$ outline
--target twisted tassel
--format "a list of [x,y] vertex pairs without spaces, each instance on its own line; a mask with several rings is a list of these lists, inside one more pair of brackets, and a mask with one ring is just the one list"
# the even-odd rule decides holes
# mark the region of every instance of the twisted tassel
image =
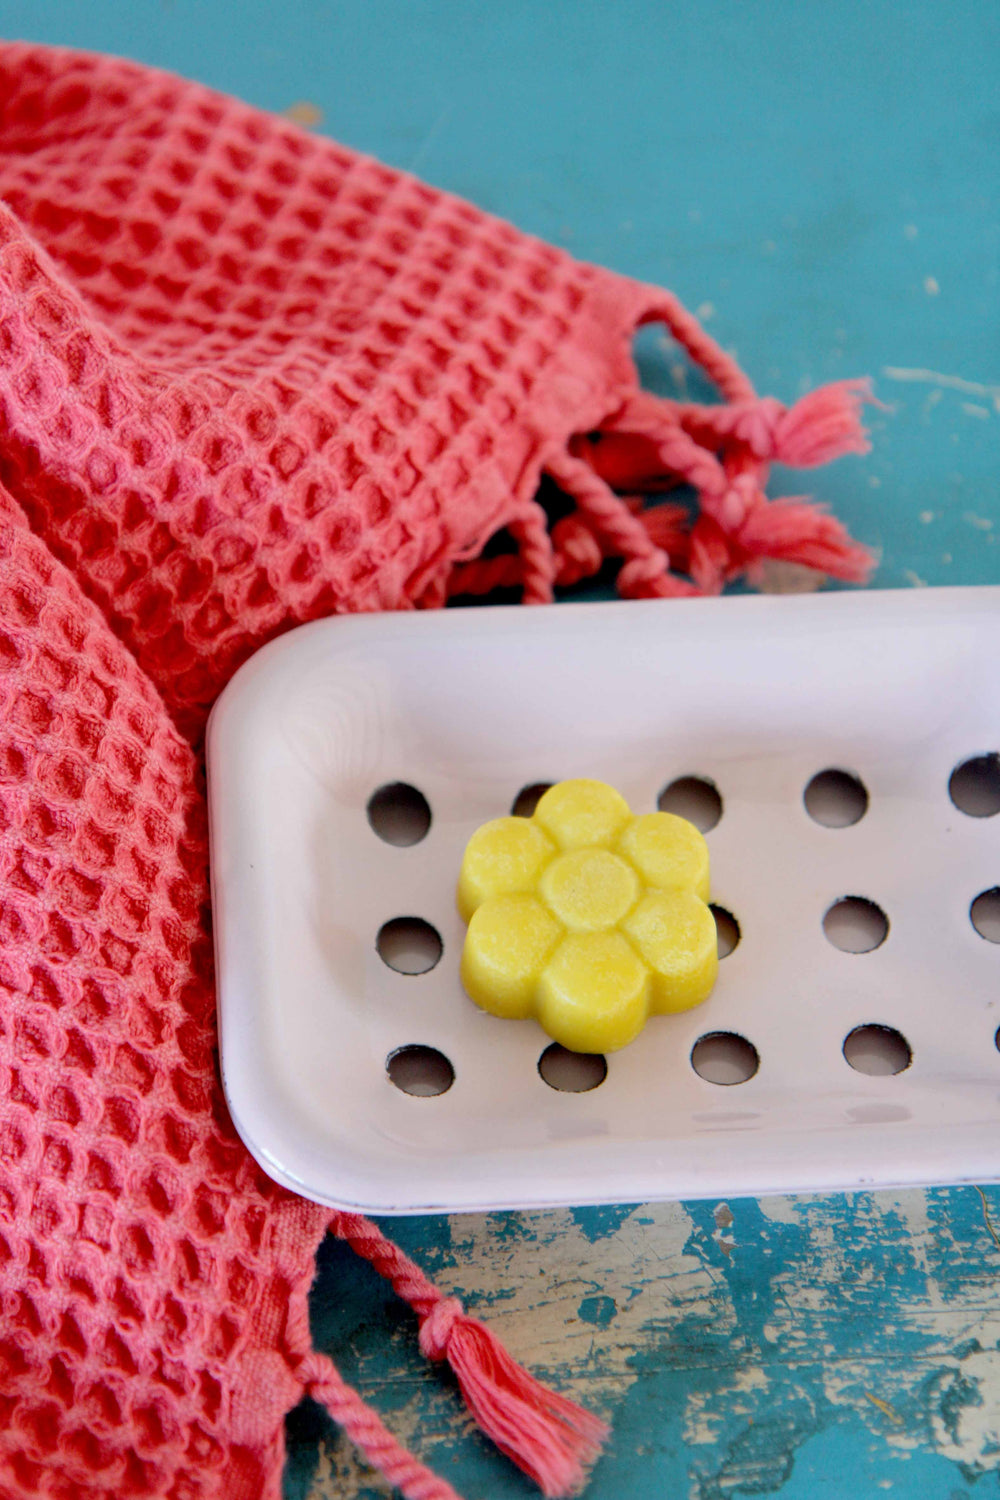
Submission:
[[305,1393],[325,1407],[371,1464],[381,1472],[406,1500],[461,1500],[456,1491],[413,1456],[393,1438],[378,1416],[355,1390],[345,1383],[331,1360],[325,1355],[311,1351],[301,1357],[293,1367]]
[[[594,434],[574,436],[567,447],[548,451],[543,469],[578,508],[548,536],[539,506],[524,512],[509,526],[519,543],[519,556],[482,560],[454,569],[447,592],[484,593],[495,587],[522,585],[526,602],[549,602],[555,584],[577,582],[596,573],[605,557],[622,557],[617,589],[625,597],[672,597],[695,593],[715,593],[766,557],[802,564],[848,582],[864,582],[875,561],[830,514],[804,497],[771,502],[765,493],[771,462],[811,468],[848,453],[865,454],[871,447],[861,419],[864,403],[875,403],[868,380],[846,380],[818,388],[789,407],[770,397],[759,397],[745,374],[671,294],[657,293],[645,320],[664,322],[672,336],[715,382],[726,401],[712,406],[671,401],[639,390],[628,391]],[[678,484],[690,485],[698,495],[699,513],[688,534],[676,506],[646,512],[622,494],[663,492]],[[692,583],[671,571],[672,565],[688,570]]]
[[852,540],[840,523],[804,498],[772,503],[764,493],[771,461],[810,467],[849,452],[865,453],[870,445],[860,419],[863,402],[873,400],[868,381],[845,381],[812,392],[789,409],[772,398],[743,399],[721,406],[696,406],[670,402],[643,392],[633,393],[611,417],[597,439],[578,442],[576,450],[602,480],[615,486],[625,481],[649,489],[683,481],[697,490],[701,512],[692,530],[688,565],[699,590],[712,595],[761,557],[774,557],[817,568],[846,582],[865,582],[874,563],[870,553]]
[[676,597],[696,593],[694,586],[669,573],[669,555],[656,545],[648,529],[631,509],[583,459],[561,450],[552,450],[546,458],[546,471],[563,492],[575,500],[580,513],[607,553],[625,559],[618,578],[618,590],[626,597]]
[[552,540],[548,533],[546,513],[537,502],[531,501],[524,508],[523,512],[509,523],[509,529],[519,547],[524,587],[523,600],[525,604],[552,603],[556,569]]
[[870,443],[860,417],[864,403],[876,404],[868,379],[855,379],[830,384],[812,391],[788,408],[773,398],[760,398],[719,406],[675,405],[671,416],[699,445],[713,449],[732,439],[745,445],[756,459],[802,468],[815,467],[850,453],[863,455],[870,451]]
[[308,1294],[313,1272],[311,1266],[291,1288],[288,1298],[284,1332],[285,1356],[290,1371],[303,1395],[309,1395],[327,1410],[373,1467],[380,1471],[406,1500],[461,1500],[453,1488],[405,1449],[390,1433],[378,1415],[344,1379],[327,1356],[314,1350],[309,1322]]
[[[555,523],[551,532],[555,585],[569,587],[597,574],[606,557],[615,555],[601,546],[591,526],[577,510]],[[447,581],[447,595],[485,595],[496,589],[525,587],[525,560],[523,551],[489,558],[481,558],[456,566]],[[630,497],[621,502],[640,521],[658,553],[666,553],[672,563],[686,566],[688,555],[687,512],[680,506],[664,505],[644,509],[641,497]]]
[[334,1213],[329,1228],[376,1268],[418,1315],[420,1326],[420,1346],[427,1358],[446,1360],[456,1375],[465,1402],[478,1425],[507,1457],[534,1480],[548,1500],[577,1495],[585,1483],[587,1467],[596,1460],[608,1432],[605,1422],[544,1386],[516,1363],[484,1323],[466,1313],[456,1298],[445,1298],[416,1265],[371,1222],[358,1215]]

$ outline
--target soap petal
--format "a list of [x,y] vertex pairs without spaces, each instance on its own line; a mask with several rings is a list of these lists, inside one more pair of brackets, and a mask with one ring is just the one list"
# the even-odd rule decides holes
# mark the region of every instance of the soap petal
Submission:
[[687,820],[667,812],[655,812],[634,817],[622,832],[617,845],[618,852],[629,860],[647,886],[660,890],[689,889],[707,903],[710,887],[708,846],[701,832]]
[[540,976],[562,935],[562,928],[541,902],[531,895],[516,894],[488,899],[474,913],[468,927],[461,963],[461,978],[467,993],[480,1007],[498,1016],[522,1019],[533,1013]]
[[587,779],[572,779],[553,785],[541,798],[533,816],[533,821],[542,827],[563,850],[591,847],[610,848],[631,817],[630,810],[624,798],[613,788],[600,781]]
[[556,853],[554,844],[533,820],[512,816],[494,820],[483,825],[474,833],[465,850],[459,880],[458,909],[466,923],[483,902],[489,898],[532,890],[545,866]]
[[647,968],[627,940],[618,932],[574,933],[565,937],[546,967],[539,984],[537,1017],[545,1032],[570,1050],[587,1053],[605,1053],[627,1046],[643,1028],[649,1014],[650,978]]
[[651,1010],[658,1014],[682,1011],[702,1003],[711,992],[718,970],[717,935],[714,917],[703,901],[691,891],[677,890],[649,892],[621,925],[648,966],[652,979]]

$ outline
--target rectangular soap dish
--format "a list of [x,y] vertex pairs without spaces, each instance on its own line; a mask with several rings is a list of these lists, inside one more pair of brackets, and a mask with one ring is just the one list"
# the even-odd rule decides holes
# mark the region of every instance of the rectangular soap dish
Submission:
[[[222,1071],[228,1105],[245,1144],[272,1178],[319,1202],[381,1215],[996,1180],[1000,1171],[1000,764],[1000,588],[972,588],[472,610],[334,618],[299,628],[264,648],[236,674],[211,715],[208,756]],[[464,843],[479,823],[529,805],[533,788],[578,775],[611,782],[639,813],[665,804],[706,824],[723,958],[714,995],[694,1011],[653,1019],[635,1044],[602,1060],[559,1055],[533,1021],[508,1022],[483,1014],[463,994],[458,972],[464,929],[454,903]]]

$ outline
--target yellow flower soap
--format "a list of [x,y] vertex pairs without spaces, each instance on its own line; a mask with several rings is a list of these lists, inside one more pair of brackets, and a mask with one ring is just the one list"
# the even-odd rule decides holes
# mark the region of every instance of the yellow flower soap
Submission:
[[636,1039],[650,1015],[682,1011],[702,1003],[712,991],[718,968],[716,927],[709,905],[709,859],[704,837],[689,821],[664,812],[634,816],[619,792],[599,781],[576,778],[546,790],[531,818],[508,816],[484,824],[473,835],[465,850],[458,886],[458,907],[468,926],[461,964],[462,981],[470,998],[487,1012],[513,1020],[534,1017],[552,1038],[573,1051],[595,1053],[618,1050]]

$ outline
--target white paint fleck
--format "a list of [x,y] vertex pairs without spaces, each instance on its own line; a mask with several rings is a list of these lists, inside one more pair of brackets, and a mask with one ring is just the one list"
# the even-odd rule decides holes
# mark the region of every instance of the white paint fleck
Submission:
[[987,532],[992,530],[994,524],[991,518],[978,515],[970,511],[963,512],[963,520],[969,525],[981,531]]
[[931,510],[925,510],[920,513],[919,519],[924,524],[931,524],[936,518],[935,513]]
[[[974,1454],[981,1463],[984,1456],[1000,1447],[1000,1418],[994,1401],[985,1400],[979,1405],[970,1404],[960,1399],[967,1382],[976,1385],[981,1392],[994,1392],[1000,1379],[1000,1352],[993,1348],[972,1353],[965,1359],[941,1370],[932,1378],[931,1385],[937,1388],[934,1399],[928,1403],[928,1415],[937,1453],[957,1463],[968,1463]],[[957,1401],[947,1402],[948,1392],[954,1388],[959,1397]]]
[[706,301],[699,305],[696,311],[696,316],[703,322],[707,322],[715,315],[716,309],[712,302]]
[[941,388],[954,390],[970,395],[991,398],[995,403],[1000,400],[1000,384],[991,384],[972,381],[960,376],[942,373],[927,368],[883,367],[883,375],[888,379],[900,382],[934,385]]
[[917,238],[919,232],[917,226],[913,224],[908,224],[904,226],[903,233],[905,238],[912,241]]
[[951,564],[953,560],[952,554],[946,552],[942,554],[941,561],[945,564]]
[[974,403],[966,402],[961,402],[961,409],[968,415],[983,420],[989,420],[991,414],[988,408]]
[[903,575],[909,584],[914,587],[927,587],[927,580],[922,578],[914,571],[910,569],[905,569]]
[[929,275],[924,278],[923,287],[926,294],[932,296],[938,295],[940,291],[940,286],[935,277]]
[[882,485],[882,481],[880,477],[876,475],[870,475],[868,479],[869,488],[880,488]]

